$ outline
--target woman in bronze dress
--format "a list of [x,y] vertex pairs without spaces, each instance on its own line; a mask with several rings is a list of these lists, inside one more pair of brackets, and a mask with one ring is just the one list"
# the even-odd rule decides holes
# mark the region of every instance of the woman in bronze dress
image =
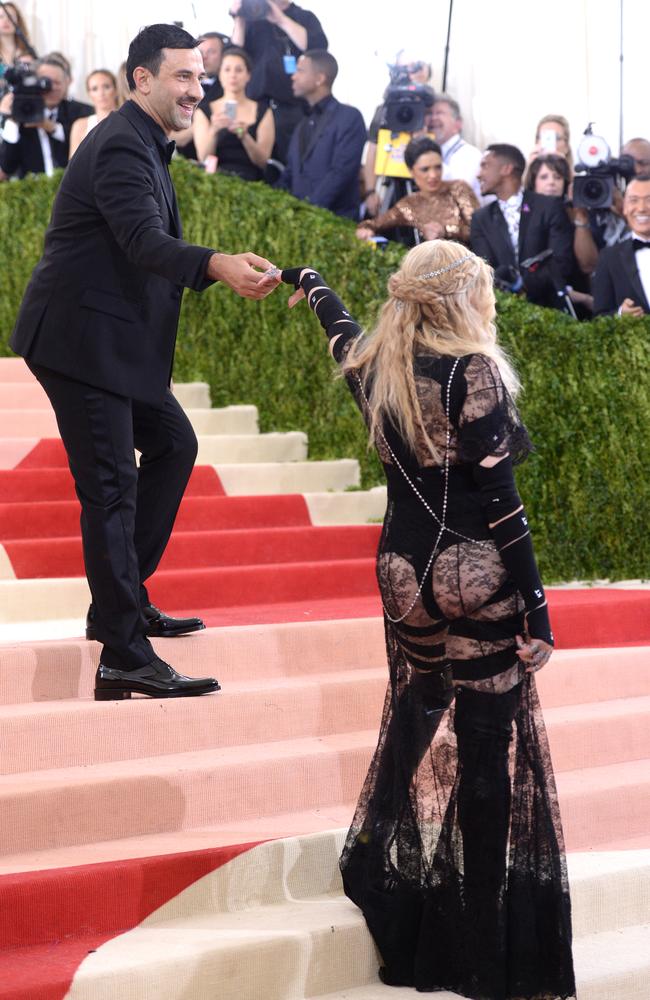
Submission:
[[373,219],[364,219],[357,228],[357,236],[364,239],[397,227],[412,227],[418,230],[420,237],[426,240],[451,239],[467,244],[469,240],[470,225],[473,212],[479,207],[478,199],[470,187],[462,180],[442,181],[443,164],[440,146],[427,136],[410,140],[404,152],[405,163],[411,172],[418,191],[401,199],[388,211]]
[[512,398],[518,389],[517,377],[497,342],[491,269],[457,242],[437,240],[412,248],[388,283],[389,294],[374,331],[365,335],[321,276],[309,267],[283,272],[283,279],[297,287],[289,305],[305,295],[330,340],[331,350],[364,417],[383,464],[388,484],[387,510],[377,558],[377,572],[384,613],[389,679],[377,745],[340,861],[346,893],[361,909],[383,960],[379,975],[386,984],[410,986],[422,992],[451,991],[476,1000],[562,1000],[574,996],[569,890],[556,791],[534,675],[550,658],[553,642],[544,589],[538,573],[525,512],[511,470],[532,448]]

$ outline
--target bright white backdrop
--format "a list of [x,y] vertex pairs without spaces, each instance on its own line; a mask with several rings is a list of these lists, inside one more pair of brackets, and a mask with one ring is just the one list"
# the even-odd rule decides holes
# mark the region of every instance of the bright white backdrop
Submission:
[[[623,137],[650,136],[646,72],[650,31],[650,0],[471,0],[454,0],[447,88],[463,105],[467,137],[481,146],[493,141],[515,142],[526,154],[532,145],[534,124],[545,113],[562,113],[570,120],[573,148],[589,120],[618,152],[620,89],[620,15],[623,8]],[[319,16],[341,68],[334,92],[341,100],[358,106],[368,121],[387,82],[386,62],[400,49],[434,64],[434,85],[441,85],[449,5],[448,0],[301,0]],[[180,20],[190,31],[229,30],[228,0],[84,0],[17,0],[27,18],[37,50],[61,49],[73,60],[76,96],[83,96],[83,80],[89,69],[104,65],[114,69],[124,59],[130,38],[141,26],[155,21]]]

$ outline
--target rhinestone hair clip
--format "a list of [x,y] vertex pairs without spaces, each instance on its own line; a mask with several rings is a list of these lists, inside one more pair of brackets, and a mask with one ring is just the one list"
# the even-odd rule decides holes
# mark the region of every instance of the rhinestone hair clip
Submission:
[[450,271],[459,266],[466,261],[474,258],[475,254],[468,254],[456,260],[450,264],[440,269],[422,274],[417,277],[423,280],[433,278]]

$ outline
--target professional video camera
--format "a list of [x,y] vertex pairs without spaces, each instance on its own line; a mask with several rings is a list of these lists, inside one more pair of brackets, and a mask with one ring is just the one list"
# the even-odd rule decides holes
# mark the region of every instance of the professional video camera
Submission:
[[13,102],[11,114],[11,118],[19,124],[35,123],[43,120],[45,107],[43,95],[52,90],[52,82],[44,77],[38,77],[30,67],[20,63],[16,63],[11,67],[5,70],[4,78],[13,94]]
[[629,180],[635,173],[633,157],[624,155],[618,158],[612,158],[609,146],[603,137],[593,134],[590,122],[578,147],[579,162],[575,166],[576,175],[573,184],[573,204],[574,208],[605,209],[612,206],[615,184],[622,179]]
[[384,94],[384,117],[381,126],[393,133],[406,132],[411,133],[423,128],[426,110],[433,105],[435,98],[433,89],[427,85],[411,83],[409,72],[415,68],[402,65],[389,65],[390,82]]
[[249,21],[253,21],[265,19],[270,9],[267,0],[242,0],[241,6],[238,15]]

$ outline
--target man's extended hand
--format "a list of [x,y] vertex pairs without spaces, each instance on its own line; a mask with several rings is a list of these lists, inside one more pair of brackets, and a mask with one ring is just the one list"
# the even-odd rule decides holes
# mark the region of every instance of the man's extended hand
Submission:
[[[280,271],[269,261],[251,252],[231,255],[218,253],[213,254],[209,261],[207,271],[207,277],[216,281],[222,281],[237,294],[243,297],[253,299],[262,299],[271,293],[280,282]],[[273,271],[275,273],[267,274],[263,272]]]

